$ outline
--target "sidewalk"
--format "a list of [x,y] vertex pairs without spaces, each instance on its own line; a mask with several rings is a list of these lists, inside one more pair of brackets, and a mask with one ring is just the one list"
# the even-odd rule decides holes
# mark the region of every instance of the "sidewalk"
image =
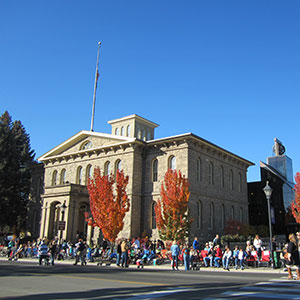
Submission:
[[[231,268],[229,272],[221,267],[222,268],[209,268],[201,267],[199,271],[188,271],[191,272],[199,272],[203,271],[208,272],[222,272],[230,274],[230,272],[239,273],[263,273],[284,274],[288,274],[282,269],[273,269],[270,267],[256,267],[258,268],[251,267],[247,267],[243,270]],[[168,262],[167,264],[157,265],[145,265],[143,270],[149,270],[147,269],[154,270],[172,270],[171,266]],[[38,258],[22,258],[17,261],[10,261],[12,264],[20,262],[27,262],[31,263],[38,264]],[[60,265],[73,265],[75,260],[55,260],[55,264]],[[86,267],[93,266],[97,266],[97,262],[88,262]],[[115,263],[114,263],[106,268],[118,268]],[[0,257],[0,261],[4,261],[8,262],[8,259],[5,257]],[[132,269],[138,269],[136,265],[130,265],[129,268]],[[179,271],[184,271],[184,266],[179,266]],[[106,267],[104,263],[101,267]]]

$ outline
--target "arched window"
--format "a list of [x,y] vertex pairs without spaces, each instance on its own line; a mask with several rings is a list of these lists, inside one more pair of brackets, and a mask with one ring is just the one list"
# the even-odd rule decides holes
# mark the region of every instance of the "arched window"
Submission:
[[152,229],[156,229],[156,217],[155,210],[156,202],[153,202],[151,206],[151,227]]
[[233,176],[233,172],[234,171],[230,170],[229,177],[229,185],[231,190],[235,189],[234,188]]
[[64,168],[61,172],[60,177],[60,184],[65,184],[66,182],[66,171]]
[[154,161],[153,159],[152,166],[152,180],[153,182],[157,182],[158,180],[158,161],[156,158]]
[[223,203],[221,206],[221,228],[224,229],[225,227],[225,207]]
[[175,156],[171,156],[169,159],[169,169],[174,170],[176,169],[176,157]]
[[86,150],[92,148],[92,142],[90,141],[86,141],[81,145],[80,150]]
[[231,220],[234,220],[234,206],[231,206],[230,213]]
[[202,203],[199,199],[197,202],[197,228],[200,229],[202,228]]
[[88,179],[91,179],[92,177],[92,166],[89,164],[86,168],[86,186],[88,183]]
[[214,204],[211,202],[209,205],[209,224],[208,229],[210,229],[210,230],[214,228]]
[[224,185],[224,169],[222,165],[220,168],[220,185],[223,189]]
[[57,184],[57,170],[54,170],[52,176],[52,186],[58,185]]
[[115,128],[115,135],[119,135],[119,128],[117,128],[119,127]]
[[201,160],[199,157],[197,160],[196,169],[197,167],[196,171],[196,175],[197,181],[201,181],[202,179],[202,172],[201,168],[202,168]]
[[77,170],[77,174],[76,183],[78,184],[82,184],[82,168],[80,165]]
[[239,174],[239,185],[238,183],[239,187],[239,192],[242,192],[242,176],[240,172]]
[[129,137],[130,135],[130,125],[128,125],[126,129],[126,136]]
[[124,136],[125,135],[124,128],[122,125],[121,130],[121,136]]
[[213,163],[211,162],[210,161],[208,166],[209,168],[208,176],[209,178],[208,177],[209,184],[213,185],[214,183],[214,176],[213,167]]
[[114,175],[116,179],[117,171],[118,169],[120,173],[120,170],[121,172],[122,166],[121,160],[117,160],[115,163],[115,173],[114,174],[116,175]]
[[242,224],[243,222],[243,210],[240,206],[239,213],[239,220]]
[[110,168],[110,162],[108,161],[106,161],[104,165],[104,175],[108,176],[109,174],[110,176],[110,171],[111,173]]

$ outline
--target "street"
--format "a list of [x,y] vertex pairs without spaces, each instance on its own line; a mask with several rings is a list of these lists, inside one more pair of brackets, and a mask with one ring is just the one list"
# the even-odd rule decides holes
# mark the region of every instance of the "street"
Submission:
[[174,299],[261,299],[300,299],[300,281],[286,281],[286,274],[273,273],[269,272],[237,271],[226,272],[222,270],[208,271],[203,268],[199,271],[172,271],[168,269],[146,268],[142,270],[132,267],[125,269],[110,267],[101,267],[93,265],[85,266],[74,266],[70,264],[57,264],[53,266],[40,266],[36,263],[23,261],[11,262],[1,260],[0,265],[0,299],[102,299]]

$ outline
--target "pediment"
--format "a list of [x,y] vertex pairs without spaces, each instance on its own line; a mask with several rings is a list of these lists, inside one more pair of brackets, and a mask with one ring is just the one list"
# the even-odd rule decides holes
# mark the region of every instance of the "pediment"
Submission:
[[92,149],[97,149],[105,147],[134,141],[135,139],[122,136],[117,136],[109,134],[93,132],[89,131],[81,131],[67,140],[41,156],[38,160],[41,161],[52,158],[57,156],[61,156],[75,154],[82,152],[88,151]]

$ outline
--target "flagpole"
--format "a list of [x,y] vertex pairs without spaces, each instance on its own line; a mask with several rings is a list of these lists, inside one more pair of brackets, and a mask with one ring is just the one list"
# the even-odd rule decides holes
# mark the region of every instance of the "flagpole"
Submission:
[[95,106],[96,95],[97,83],[99,75],[98,69],[99,61],[99,57],[101,42],[98,42],[98,50],[97,57],[96,70],[95,77],[94,90],[93,99],[92,114],[91,123],[91,127],[90,131],[93,131],[94,122]]

